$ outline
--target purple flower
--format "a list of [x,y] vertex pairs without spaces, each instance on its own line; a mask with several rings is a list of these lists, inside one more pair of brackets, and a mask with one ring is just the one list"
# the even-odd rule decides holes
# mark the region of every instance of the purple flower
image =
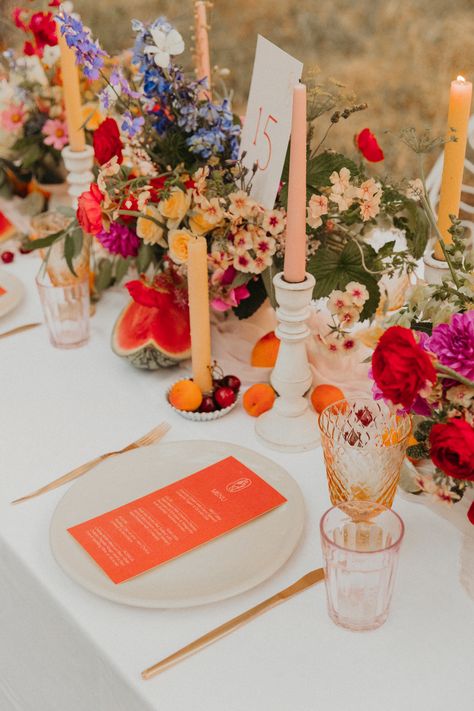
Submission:
[[96,235],[99,242],[112,254],[118,254],[125,258],[128,257],[134,257],[137,255],[140,241],[135,232],[124,225],[119,223],[111,223],[109,231],[102,231]]
[[428,349],[438,357],[441,364],[446,365],[467,378],[474,381],[474,309],[463,314],[459,313],[452,316],[450,323],[437,325],[433,330],[432,335],[428,341]]
[[118,93],[121,93],[131,98],[136,99],[140,98],[140,93],[136,91],[132,90],[128,81],[124,75],[120,67],[117,67],[112,70],[110,77],[110,81],[111,85],[115,87],[118,91]]
[[93,40],[89,29],[84,27],[80,19],[64,12],[55,17],[61,25],[60,30],[66,41],[68,47],[73,48],[76,56],[76,63],[82,67],[84,75],[90,79],[94,80],[98,78],[100,70],[104,64],[104,59],[108,54]]
[[130,112],[125,112],[123,115],[123,120],[121,125],[121,129],[131,137],[134,137],[141,129],[144,124],[144,120],[143,116],[133,118]]

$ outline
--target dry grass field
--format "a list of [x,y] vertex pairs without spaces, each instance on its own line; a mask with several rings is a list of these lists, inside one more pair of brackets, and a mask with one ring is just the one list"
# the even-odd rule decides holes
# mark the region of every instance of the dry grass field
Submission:
[[[360,0],[238,0],[215,0],[210,16],[211,27],[210,36],[213,64],[232,69],[227,84],[234,91],[236,109],[244,109],[249,85],[257,32],[261,33],[304,62],[306,72],[311,73],[318,67],[321,77],[335,78],[356,94],[358,100],[368,102],[369,109],[334,129],[330,145],[350,150],[353,133],[368,125],[378,135],[386,153],[385,170],[408,174],[416,172],[414,157],[396,138],[396,132],[404,126],[431,127],[434,133],[445,132],[449,81],[461,72],[474,80],[474,0]],[[148,21],[160,14],[168,16],[191,45],[192,0],[101,0],[76,0],[75,6],[109,52],[129,47],[132,37],[129,22],[133,16]],[[11,44],[21,39],[3,23],[1,39]],[[13,5],[12,0],[0,0],[4,19]],[[190,67],[191,57],[188,52],[187,61]]]

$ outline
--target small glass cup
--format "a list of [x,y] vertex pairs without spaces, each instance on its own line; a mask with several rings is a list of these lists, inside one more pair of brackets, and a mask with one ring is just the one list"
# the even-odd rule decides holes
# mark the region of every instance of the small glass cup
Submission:
[[409,415],[394,415],[382,401],[375,401],[369,398],[357,398],[353,400],[339,400],[322,411],[318,419],[326,467],[330,498],[333,505],[354,499],[375,501],[389,507],[392,505],[398,484],[401,466],[404,458],[411,429],[411,419]]
[[89,294],[89,278],[76,279],[76,281],[67,286],[58,286],[53,284],[47,271],[42,266],[36,278],[36,282],[46,322],[48,327],[50,340],[53,346],[65,349],[76,348],[86,344],[89,339],[89,311],[90,307]]
[[365,501],[353,501],[343,503],[328,510],[323,516],[320,523],[321,543],[325,564],[325,582],[329,617],[338,625],[354,631],[362,631],[376,629],[386,621],[392,596],[400,549],[404,533],[404,522],[395,512],[379,504]]

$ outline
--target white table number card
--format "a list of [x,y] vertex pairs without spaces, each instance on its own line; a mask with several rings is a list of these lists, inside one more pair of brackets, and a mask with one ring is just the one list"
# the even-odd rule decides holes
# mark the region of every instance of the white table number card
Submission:
[[293,86],[301,79],[303,64],[267,40],[259,34],[246,115],[243,127],[240,154],[245,154],[242,162],[250,170],[257,164],[257,170],[251,186],[251,196],[269,210],[273,208],[278,189],[291,131]]

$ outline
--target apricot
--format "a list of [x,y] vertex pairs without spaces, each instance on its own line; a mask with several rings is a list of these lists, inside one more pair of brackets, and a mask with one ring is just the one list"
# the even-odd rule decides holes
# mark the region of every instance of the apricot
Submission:
[[311,395],[311,401],[315,411],[319,414],[326,408],[338,401],[343,400],[345,396],[342,390],[336,386],[328,384],[322,384],[315,387]]
[[252,351],[251,358],[251,365],[255,367],[274,367],[278,354],[280,344],[280,340],[276,336],[274,331],[271,331],[258,340]]
[[243,397],[243,407],[248,414],[253,417],[257,417],[272,408],[276,397],[276,393],[270,385],[266,383],[259,383],[251,386],[245,393]]
[[181,380],[173,385],[168,396],[170,404],[177,409],[185,411],[195,411],[200,407],[203,397],[202,393],[198,385],[191,380]]

